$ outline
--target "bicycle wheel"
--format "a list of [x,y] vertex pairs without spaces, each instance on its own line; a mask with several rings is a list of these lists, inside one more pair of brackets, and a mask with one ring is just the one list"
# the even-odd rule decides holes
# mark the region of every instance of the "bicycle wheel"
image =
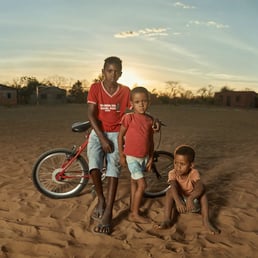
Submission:
[[76,196],[77,194],[81,192],[88,182],[89,178],[88,170],[88,166],[85,160],[82,156],[78,156],[76,160],[66,169],[65,174],[68,178],[57,180],[56,175],[62,170],[62,165],[70,159],[73,155],[71,150],[63,149],[55,149],[44,153],[39,157],[34,166],[32,172],[32,180],[37,189],[43,194],[51,198],[58,199],[72,197]]
[[155,151],[154,154],[154,159],[151,172],[145,172],[145,178],[147,186],[144,193],[144,196],[147,197],[151,198],[164,196],[169,187],[167,183],[168,177],[168,172],[173,168],[173,164],[174,158],[172,153],[165,151]]

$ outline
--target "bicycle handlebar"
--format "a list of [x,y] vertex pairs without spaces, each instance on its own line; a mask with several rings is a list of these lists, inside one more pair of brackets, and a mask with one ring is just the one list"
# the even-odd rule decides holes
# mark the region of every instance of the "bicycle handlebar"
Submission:
[[157,120],[155,121],[154,119],[154,121],[153,129],[157,129],[156,123],[154,122],[157,122],[161,125],[159,126],[166,126],[166,124],[164,124],[161,120]]
[[[90,121],[85,121],[83,122],[76,122],[72,124],[72,131],[75,132],[83,132],[89,130],[91,126]],[[166,124],[164,124],[161,120],[157,120],[160,124],[162,126],[166,126]]]

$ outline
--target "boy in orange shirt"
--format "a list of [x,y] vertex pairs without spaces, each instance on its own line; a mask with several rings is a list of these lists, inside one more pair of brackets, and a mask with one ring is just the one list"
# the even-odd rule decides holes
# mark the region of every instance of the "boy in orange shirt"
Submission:
[[194,168],[194,164],[195,152],[192,147],[185,145],[177,147],[174,153],[174,169],[169,172],[168,177],[168,182],[171,186],[166,194],[165,201],[165,208],[164,221],[160,224],[155,226],[156,229],[166,229],[172,227],[175,218],[176,212],[178,213],[197,212],[201,211],[202,216],[203,224],[210,233],[214,234],[219,233],[219,230],[214,227],[211,223],[209,219],[209,215],[208,202],[203,183],[201,182],[200,177],[198,170]]

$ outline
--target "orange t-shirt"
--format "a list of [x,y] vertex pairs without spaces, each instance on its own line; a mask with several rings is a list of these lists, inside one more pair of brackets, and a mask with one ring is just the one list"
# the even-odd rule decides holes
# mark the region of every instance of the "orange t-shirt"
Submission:
[[176,174],[175,168],[168,173],[168,182],[173,181],[177,181],[180,187],[180,194],[187,196],[189,196],[193,190],[194,189],[194,185],[196,182],[196,181],[200,180],[200,175],[198,171],[199,170],[193,169],[192,168],[188,175],[183,177]]

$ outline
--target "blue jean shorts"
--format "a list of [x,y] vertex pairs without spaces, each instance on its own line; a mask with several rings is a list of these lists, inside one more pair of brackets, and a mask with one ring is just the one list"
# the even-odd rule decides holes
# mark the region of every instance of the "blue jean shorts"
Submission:
[[[198,199],[194,199],[193,201],[195,208],[192,210],[190,211],[193,213],[199,213],[201,209],[199,200]],[[186,196],[182,196],[182,200],[184,203],[185,204],[186,204],[187,198]]]
[[127,162],[128,168],[131,174],[131,178],[135,180],[137,180],[144,177],[143,171],[144,172],[146,170],[146,166],[148,159],[148,157],[143,158],[139,158],[131,156],[126,156],[126,160]]
[[113,142],[114,146],[114,151],[111,153],[104,153],[100,142],[99,139],[94,130],[92,130],[90,134],[89,141],[89,142],[87,146],[87,151],[89,170],[90,171],[93,169],[97,169],[102,170],[104,163],[103,165],[104,158],[106,155],[107,165],[106,172],[106,176],[110,177],[114,177],[118,178],[120,174],[121,169],[120,168],[119,158],[118,143],[118,132],[109,132],[105,133],[106,137]]

